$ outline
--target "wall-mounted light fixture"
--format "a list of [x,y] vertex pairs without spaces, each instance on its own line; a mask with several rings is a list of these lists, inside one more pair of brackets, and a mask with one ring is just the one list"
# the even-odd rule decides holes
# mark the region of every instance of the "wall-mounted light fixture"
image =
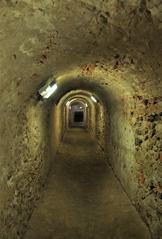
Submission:
[[55,92],[58,87],[54,79],[53,78],[49,78],[51,79],[47,80],[47,82],[45,82],[43,86],[38,90],[39,94],[41,97],[46,99],[50,97]]
[[91,98],[96,104],[97,102],[97,101],[95,97],[93,96],[91,96]]

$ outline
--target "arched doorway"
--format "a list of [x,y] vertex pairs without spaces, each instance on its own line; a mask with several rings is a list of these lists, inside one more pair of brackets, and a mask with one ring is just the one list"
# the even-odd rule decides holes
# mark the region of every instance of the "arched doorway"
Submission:
[[68,108],[69,120],[69,122],[68,123],[70,128],[74,128],[72,127],[79,128],[86,128],[87,126],[87,105],[84,103],[80,101],[75,101],[71,103]]

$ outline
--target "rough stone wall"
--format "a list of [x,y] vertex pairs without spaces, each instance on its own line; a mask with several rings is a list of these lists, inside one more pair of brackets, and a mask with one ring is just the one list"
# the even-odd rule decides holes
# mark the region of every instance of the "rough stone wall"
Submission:
[[144,98],[146,97],[138,96],[134,98],[136,98],[137,104],[135,110],[132,110],[131,123],[134,130],[135,138],[135,143],[136,175],[135,179],[138,186],[134,199],[134,202],[144,219],[151,229],[154,238],[158,239],[162,237],[162,139],[162,97]]
[[[127,107],[122,108],[122,104],[116,102],[116,107],[110,107],[110,115],[109,136],[110,144],[108,148],[109,161],[111,164],[117,176],[120,180],[126,192],[129,196],[139,212],[143,219],[150,228],[153,238],[158,239],[162,237],[162,161],[162,140],[161,142],[162,134],[162,101],[161,97],[157,97],[149,99],[141,96],[134,96],[133,98],[126,101]],[[128,104],[129,101],[133,103]],[[124,108],[126,112],[123,112]]]
[[133,180],[134,179],[130,179],[129,174],[135,172],[134,163],[135,165],[134,148],[134,134],[133,129],[129,122],[129,98],[125,97],[125,99],[123,102],[122,99],[117,99],[110,103],[109,108],[109,117],[107,137],[108,137],[108,159],[112,166],[117,176],[120,180],[125,189],[129,194],[131,198],[136,187],[136,185]]
[[106,107],[102,107],[104,106],[100,104],[98,105],[97,103],[96,112],[96,135],[98,142],[102,149],[106,149],[106,147],[107,141],[106,143],[107,133],[108,133],[107,130],[106,125],[109,123],[105,121],[108,120]]
[[61,107],[63,106],[59,104],[57,105],[54,104],[52,108],[51,106],[51,124],[50,122],[51,128],[51,144],[52,156],[52,160],[54,160],[55,155],[59,145],[61,141],[64,134],[64,124],[65,116],[64,107]]
[[0,175],[0,199],[0,238],[5,239],[11,238],[12,239],[16,239],[21,238],[27,224],[27,222],[36,203],[39,198],[40,190],[45,181],[49,166],[50,155],[48,129],[48,125],[47,120],[48,110],[43,108],[43,106],[32,101],[26,105],[22,106],[21,109],[16,109],[15,105],[10,105],[4,113],[1,131],[2,135],[1,142],[1,149],[0,156],[1,160]]
[[89,123],[89,127],[88,125],[89,131],[95,138],[96,136],[96,123],[97,125],[96,121],[97,123],[96,118],[96,108],[95,103],[94,105],[92,101],[92,105],[91,103],[88,110]]

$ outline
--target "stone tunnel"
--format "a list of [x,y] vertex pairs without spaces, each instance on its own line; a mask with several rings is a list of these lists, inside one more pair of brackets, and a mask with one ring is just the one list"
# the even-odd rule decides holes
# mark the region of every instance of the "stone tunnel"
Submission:
[[[162,239],[162,4],[161,0],[18,0],[0,0],[0,96],[1,100],[0,111],[0,226],[0,239],[128,239]],[[45,99],[40,94],[40,88],[51,78],[57,87],[50,97]]]

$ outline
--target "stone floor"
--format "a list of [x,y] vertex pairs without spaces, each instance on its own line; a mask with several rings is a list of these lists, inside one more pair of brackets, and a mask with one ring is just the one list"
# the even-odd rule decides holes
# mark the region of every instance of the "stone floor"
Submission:
[[56,160],[55,159],[54,167],[51,171],[47,186],[43,194],[38,206],[35,210],[30,221],[28,230],[23,239],[137,239],[149,239],[150,237],[148,230],[131,204],[129,200],[123,191],[120,185],[114,176],[111,169],[106,164],[102,152],[94,139],[92,139],[87,132],[79,130],[73,130],[66,133],[63,141],[59,148]]

